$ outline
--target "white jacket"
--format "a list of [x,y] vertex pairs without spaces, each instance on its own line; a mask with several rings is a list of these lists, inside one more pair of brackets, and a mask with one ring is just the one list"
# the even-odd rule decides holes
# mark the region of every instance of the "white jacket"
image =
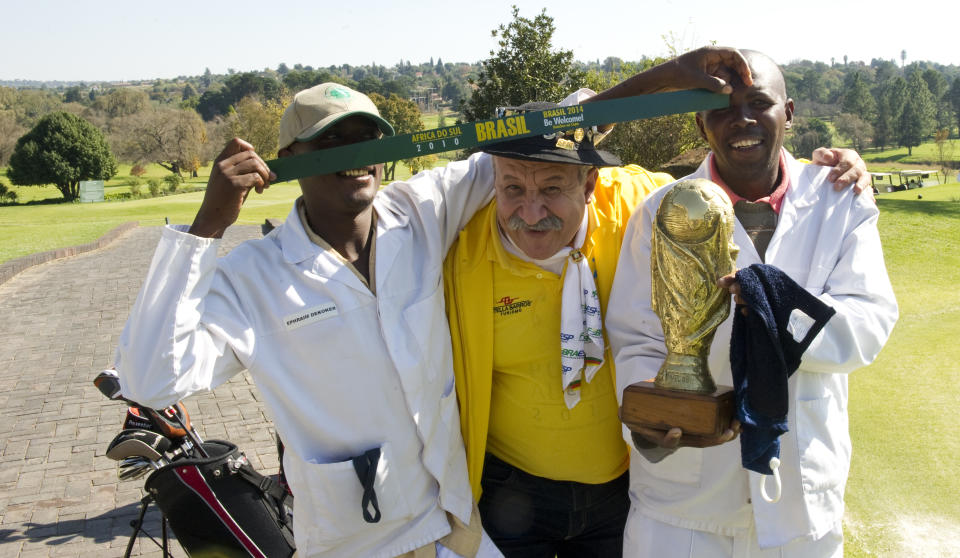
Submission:
[[[493,177],[489,156],[479,155],[383,188],[373,203],[378,216],[375,251],[376,297],[335,255],[310,242],[294,207],[284,224],[264,238],[242,244],[218,261],[216,240],[195,237],[170,226],[164,231],[146,279],[121,337],[116,362],[124,394],[142,404],[160,408],[195,392],[214,388],[245,368],[250,372],[286,448],[284,467],[297,501],[294,528],[299,556],[394,556],[435,540],[450,532],[444,509],[468,523],[473,508],[458,417],[450,344],[441,277],[443,259],[451,243],[476,210],[490,200]],[[382,515],[380,523],[366,523],[361,516],[361,486],[350,459],[378,446],[382,452],[375,487]]]
[[[847,412],[847,373],[870,362],[879,354],[899,314],[885,267],[877,227],[878,209],[869,198],[855,196],[850,187],[837,193],[826,179],[829,168],[799,163],[786,154],[792,182],[783,202],[777,227],[766,252],[766,260],[837,311],[804,354],[799,370],[790,378],[789,432],[781,438],[782,499],[776,504],[767,504],[759,494],[760,475],[741,468],[739,440],[708,449],[682,448],[654,465],[632,450],[631,463],[631,498],[638,513],[676,526],[733,536],[743,534],[754,521],[761,547],[779,546],[797,538],[818,539],[840,522],[843,515],[843,496],[851,454]],[[655,377],[665,355],[661,323],[651,309],[650,247],[651,224],[661,200],[671,184],[652,193],[629,221],[605,322],[615,356],[618,398],[629,384]],[[729,357],[732,318],[717,329],[708,363],[718,384],[732,386]],[[762,262],[740,222],[736,223],[734,239],[739,246],[738,269]],[[691,177],[709,178],[707,160]]]

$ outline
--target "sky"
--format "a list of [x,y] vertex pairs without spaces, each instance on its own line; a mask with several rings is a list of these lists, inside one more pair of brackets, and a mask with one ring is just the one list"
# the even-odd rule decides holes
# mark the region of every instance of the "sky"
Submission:
[[960,66],[960,54],[955,35],[960,16],[960,2],[953,0],[894,0],[812,2],[800,8],[801,2],[749,2],[740,0],[574,1],[570,0],[402,1],[371,0],[339,1],[166,0],[162,2],[120,1],[0,0],[4,23],[0,38],[0,80],[87,81],[126,81],[202,74],[208,67],[214,74],[275,68],[281,63],[313,66],[377,64],[391,66],[402,60],[418,63],[440,58],[445,62],[474,62],[486,59],[497,46],[490,30],[511,20],[511,4],[517,4],[521,16],[533,19],[545,6],[555,25],[554,47],[572,50],[579,61],[602,60],[611,55],[626,60],[669,55],[668,43],[681,51],[712,43],[762,51],[782,63],[800,59],[829,61],[885,59],[899,61],[904,49],[908,61],[925,60]]

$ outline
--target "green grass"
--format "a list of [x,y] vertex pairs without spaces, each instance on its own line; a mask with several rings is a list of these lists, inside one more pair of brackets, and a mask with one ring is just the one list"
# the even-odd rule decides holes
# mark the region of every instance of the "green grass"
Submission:
[[[203,198],[203,192],[192,193],[120,202],[47,204],[0,207],[0,262],[37,252],[91,242],[119,224],[128,221],[139,221],[141,226],[162,225],[166,217],[173,223],[190,224]],[[269,218],[285,219],[292,201],[300,194],[299,186],[293,182],[273,185],[262,195],[252,194],[242,209],[238,222],[242,224],[258,224]]]
[[[867,149],[862,156],[872,171],[922,168],[939,169],[939,153],[935,142],[929,141],[912,149],[912,154],[908,155],[907,147],[897,148],[889,148],[884,150],[872,149]],[[948,160],[957,161],[960,157],[960,139],[949,139],[945,150],[945,154]]]
[[[5,167],[0,170],[0,179],[18,195],[18,203],[22,204],[35,203],[44,201],[57,202],[63,198],[60,192],[54,185],[38,186],[11,186],[6,176],[7,169]],[[131,164],[119,164],[116,175],[104,184],[105,195],[109,196],[111,193],[130,192],[129,182],[134,178],[130,175]],[[152,178],[162,178],[172,173],[156,164],[149,164],[145,166],[146,173],[141,177],[141,190],[147,193],[147,186],[146,181]],[[210,166],[198,170],[198,177],[194,178],[184,175],[184,182],[181,187],[204,186],[209,176]]]
[[[847,556],[930,556],[953,553],[960,536],[960,476],[956,475],[956,464],[960,458],[960,439],[955,434],[960,385],[956,380],[960,367],[960,253],[960,185],[953,184],[882,195],[878,201],[881,212],[880,228],[886,263],[900,307],[900,318],[887,345],[873,366],[856,371],[850,378],[850,426],[854,450],[847,495]],[[917,193],[923,193],[923,200],[916,199]]]

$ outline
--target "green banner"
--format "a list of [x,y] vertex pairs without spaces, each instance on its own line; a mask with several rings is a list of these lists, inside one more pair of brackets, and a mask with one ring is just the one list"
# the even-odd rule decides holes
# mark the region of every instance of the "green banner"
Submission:
[[702,90],[688,90],[607,100],[537,111],[388,137],[267,161],[267,165],[277,176],[278,183],[308,176],[327,174],[349,169],[447,151],[477,147],[539,134],[550,134],[567,130],[673,114],[728,107],[730,96]]

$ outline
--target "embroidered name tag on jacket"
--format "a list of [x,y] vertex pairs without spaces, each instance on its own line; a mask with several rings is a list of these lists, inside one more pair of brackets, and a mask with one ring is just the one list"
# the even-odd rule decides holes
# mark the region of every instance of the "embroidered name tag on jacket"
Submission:
[[284,322],[285,328],[289,331],[330,318],[334,317],[338,315],[338,311],[335,303],[330,302],[315,307],[303,310],[285,317]]
[[800,310],[795,308],[790,314],[788,323],[787,330],[792,336],[795,342],[800,343],[805,339],[811,327],[815,322],[815,320]]

